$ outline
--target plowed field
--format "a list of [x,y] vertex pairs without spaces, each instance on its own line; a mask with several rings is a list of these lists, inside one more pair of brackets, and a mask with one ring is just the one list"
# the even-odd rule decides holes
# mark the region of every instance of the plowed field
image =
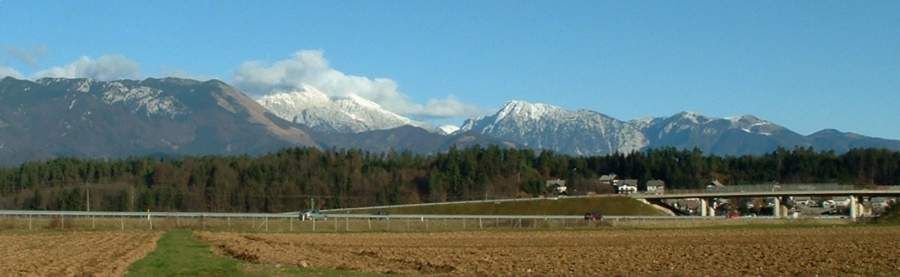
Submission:
[[69,233],[7,234],[0,234],[0,271],[5,276],[122,276],[131,263],[143,257],[154,249],[160,233],[138,232],[123,233],[113,232],[73,232]]
[[698,275],[722,276],[745,275],[795,275],[900,274],[900,227],[825,227],[821,228],[780,228],[634,230],[499,232],[336,234],[261,234],[199,233],[198,237],[209,242],[221,252],[250,262],[333,268],[375,272],[390,272],[424,274],[495,275]]

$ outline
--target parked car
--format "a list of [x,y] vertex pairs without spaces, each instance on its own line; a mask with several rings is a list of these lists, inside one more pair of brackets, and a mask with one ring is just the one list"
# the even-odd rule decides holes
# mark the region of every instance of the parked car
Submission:
[[301,220],[323,219],[325,218],[325,215],[321,213],[319,209],[307,209],[300,213],[300,216]]

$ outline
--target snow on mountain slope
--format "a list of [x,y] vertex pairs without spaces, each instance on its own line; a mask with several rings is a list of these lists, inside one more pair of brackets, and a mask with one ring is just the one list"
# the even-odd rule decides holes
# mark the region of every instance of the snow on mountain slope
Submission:
[[468,120],[461,128],[461,132],[475,132],[497,138],[514,142],[532,148],[547,149],[570,154],[587,155],[607,154],[616,152],[625,153],[639,150],[647,145],[647,141],[637,128],[631,125],[600,113],[587,110],[569,111],[553,105],[520,101],[510,101],[495,114]]
[[437,128],[437,129],[441,134],[445,135],[449,135],[453,134],[459,130],[460,130],[460,127],[453,125],[444,125]]
[[294,91],[285,91],[277,92],[258,98],[257,101],[276,115],[286,120],[306,125],[315,130],[319,131],[343,133],[357,133],[365,131],[389,129],[406,125],[410,125],[429,129],[425,123],[415,121],[384,109],[376,103],[357,96],[341,97],[331,97],[311,86],[305,86],[301,89]]
[[[127,84],[123,81],[97,82],[91,79],[46,78],[42,78],[35,81],[36,84],[48,87],[57,87],[66,91],[82,93],[89,93],[93,92],[98,93],[105,103],[111,105],[119,105],[127,107],[131,112],[148,116],[162,116],[171,118],[189,113],[186,107],[171,95],[158,88],[155,88],[140,84],[140,82]],[[69,111],[78,103],[74,100],[69,103]]]
[[[177,101],[174,97],[167,95],[163,95],[162,90],[145,86],[128,87],[121,83],[116,81],[103,84],[103,100],[109,104],[121,104],[129,106],[133,112],[142,112],[147,116],[160,114],[171,117],[187,113],[183,105]],[[88,80],[78,86],[77,91],[86,92],[90,89],[90,80]]]
[[5,78],[0,80],[0,136],[0,166],[34,160],[44,160],[58,157],[111,158],[146,155],[262,154],[286,147],[318,147],[317,143],[301,127],[282,120],[236,89],[220,81],[212,80],[203,82],[176,78],[104,81],[84,79],[44,78],[34,81]]
[[672,116],[649,119],[632,120],[628,122],[642,131],[649,141],[649,147],[673,147],[686,149],[697,148],[709,153],[728,154],[764,153],[780,147],[808,146],[809,144],[803,136],[771,122],[750,115],[722,118],[707,117],[693,112],[683,112]]
[[653,139],[658,139],[674,133],[689,130],[693,130],[708,135],[717,134],[729,130],[739,130],[749,134],[761,135],[768,136],[789,130],[783,127],[751,115],[747,115],[721,118],[714,118],[708,117],[692,112],[682,112],[670,117],[664,118],[646,118],[629,121],[629,124],[648,132],[648,138]]

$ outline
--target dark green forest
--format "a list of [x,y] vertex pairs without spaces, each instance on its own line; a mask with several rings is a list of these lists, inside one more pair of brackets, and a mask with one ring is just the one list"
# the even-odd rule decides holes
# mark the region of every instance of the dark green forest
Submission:
[[288,149],[262,156],[210,156],[170,158],[150,157],[104,160],[62,158],[0,169],[0,209],[142,211],[278,212],[306,209],[314,201],[316,208],[326,208],[536,196],[545,193],[544,180],[556,178],[567,179],[570,189],[579,194],[597,190],[596,181],[600,175],[614,173],[626,178],[664,180],[669,189],[701,188],[714,178],[728,185],[768,183],[836,183],[860,185],[900,185],[900,152],[874,149],[859,149],[840,154],[803,148],[789,150],[781,149],[762,156],[723,157],[706,155],[697,150],[655,149],[637,153],[587,157],[568,156],[546,151],[506,149],[498,147],[474,147],[466,149],[452,149],[442,154],[420,155],[407,152],[371,153],[354,150],[323,150],[308,148]]

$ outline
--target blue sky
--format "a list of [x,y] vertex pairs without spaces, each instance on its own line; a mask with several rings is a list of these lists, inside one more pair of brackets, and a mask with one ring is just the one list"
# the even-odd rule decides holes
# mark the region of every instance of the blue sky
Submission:
[[[322,72],[339,72],[347,81],[357,77],[380,85],[369,94],[396,111],[440,123],[459,123],[468,115],[494,110],[511,98],[595,110],[625,120],[648,116],[661,116],[689,110],[712,116],[753,114],[807,134],[827,127],[877,136],[900,139],[900,2],[896,1],[608,1],[321,1],[313,3],[296,1],[36,1],[0,0],[0,66],[29,78],[79,62],[99,63],[105,55],[116,55],[109,70],[132,70],[122,76],[140,77],[172,75],[218,78],[230,82],[245,72],[271,72],[286,60],[286,68],[328,62]],[[459,107],[435,114],[431,108]],[[299,62],[301,52],[312,58]]]

